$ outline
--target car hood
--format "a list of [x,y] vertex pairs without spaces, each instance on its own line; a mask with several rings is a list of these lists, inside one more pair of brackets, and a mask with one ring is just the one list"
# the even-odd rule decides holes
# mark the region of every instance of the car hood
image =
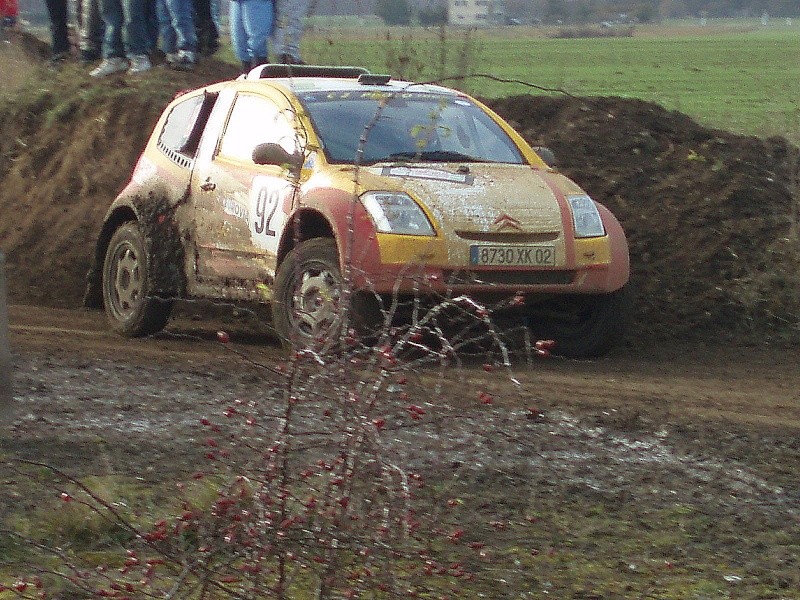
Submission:
[[468,164],[468,170],[459,164],[395,165],[368,166],[367,171],[375,176],[361,182],[373,189],[401,189],[414,195],[424,204],[444,231],[483,234],[506,233],[510,235],[530,234],[535,235],[559,235],[563,229],[562,213],[553,188],[565,194],[583,193],[581,189],[568,179],[558,174],[524,165]]

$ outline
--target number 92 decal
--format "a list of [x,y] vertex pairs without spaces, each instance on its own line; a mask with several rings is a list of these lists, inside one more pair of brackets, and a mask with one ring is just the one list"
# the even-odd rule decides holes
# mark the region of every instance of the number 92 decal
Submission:
[[277,238],[287,218],[280,207],[285,194],[286,184],[270,177],[255,177],[250,192],[250,229],[252,238],[255,245],[266,247],[277,246]]

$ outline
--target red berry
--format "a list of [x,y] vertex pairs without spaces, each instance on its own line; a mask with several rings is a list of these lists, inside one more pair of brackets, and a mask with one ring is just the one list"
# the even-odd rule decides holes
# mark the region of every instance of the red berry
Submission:
[[543,340],[537,340],[534,347],[538,350],[553,350],[557,345],[557,341],[550,339]]
[[536,407],[532,406],[528,408],[528,413],[527,417],[532,420],[537,421],[544,419],[544,412]]
[[230,339],[229,334],[226,332],[221,330],[217,332],[217,338],[219,342],[225,344],[229,343]]

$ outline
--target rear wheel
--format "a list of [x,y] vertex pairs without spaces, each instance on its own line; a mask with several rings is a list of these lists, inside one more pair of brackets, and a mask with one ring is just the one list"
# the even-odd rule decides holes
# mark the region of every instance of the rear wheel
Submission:
[[575,358],[601,357],[621,342],[628,322],[631,302],[629,288],[626,286],[612,293],[593,295],[573,295],[554,299],[548,306],[553,310],[543,311],[538,309],[528,314],[528,326],[536,339],[554,339],[557,343],[554,354]]
[[128,337],[139,337],[158,332],[166,325],[171,309],[171,301],[151,297],[150,260],[147,252],[144,238],[136,222],[129,222],[120,226],[112,235],[105,257],[102,276],[103,301],[106,313],[113,329],[119,333]]

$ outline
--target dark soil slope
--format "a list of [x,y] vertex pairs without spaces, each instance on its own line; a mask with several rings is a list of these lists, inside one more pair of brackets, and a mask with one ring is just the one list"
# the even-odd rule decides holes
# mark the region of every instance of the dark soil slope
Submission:
[[798,149],[781,137],[764,140],[703,128],[684,114],[668,111],[652,103],[614,98],[586,99],[521,96],[495,101],[492,107],[515,124],[529,141],[549,145],[557,155],[560,168],[619,216],[629,238],[638,308],[636,329],[699,337],[798,338],[800,323],[800,182]]
[[[560,168],[618,215],[629,237],[637,301],[632,329],[635,337],[685,336],[705,340],[800,339],[800,196],[798,192],[798,150],[782,139],[761,140],[703,128],[686,116],[635,100],[520,96],[490,102],[494,109],[513,123],[531,143],[549,145],[557,154]],[[17,91],[0,109],[0,248],[6,255],[11,302],[67,307],[80,306],[93,243],[107,206],[126,181],[154,123],[166,103],[178,91],[234,76],[234,66],[207,59],[195,73],[178,73],[158,68],[138,81],[120,78],[98,81],[89,78],[84,67],[69,64],[57,74],[44,69],[37,46],[28,40],[24,49],[32,68],[41,69],[43,80]]]

